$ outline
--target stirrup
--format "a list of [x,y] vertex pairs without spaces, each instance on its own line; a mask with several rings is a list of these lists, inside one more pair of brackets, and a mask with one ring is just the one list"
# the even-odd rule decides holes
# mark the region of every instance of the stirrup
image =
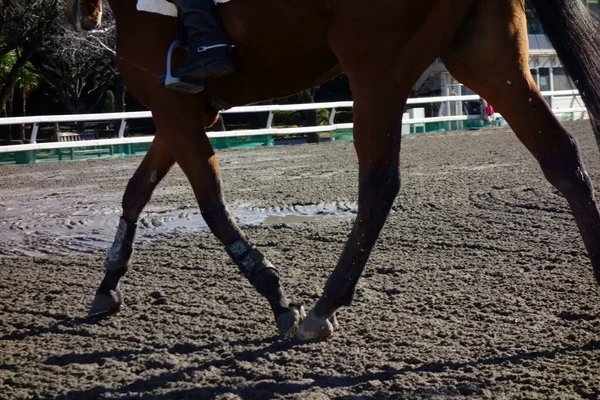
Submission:
[[196,84],[182,81],[181,78],[176,77],[172,75],[172,55],[175,49],[181,47],[183,48],[180,41],[174,41],[171,45],[168,52],[167,59],[167,64],[166,73],[164,76],[164,83],[162,79],[163,76],[159,77],[158,84],[162,85],[166,88],[182,92],[193,94],[201,92],[204,90],[204,86],[201,84]]

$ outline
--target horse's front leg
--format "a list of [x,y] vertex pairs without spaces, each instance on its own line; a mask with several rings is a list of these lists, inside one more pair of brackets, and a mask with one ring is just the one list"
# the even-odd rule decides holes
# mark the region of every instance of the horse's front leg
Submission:
[[105,275],[98,289],[88,314],[95,316],[109,314],[118,311],[122,303],[122,294],[118,287],[119,281],[126,273],[133,250],[133,245],[138,219],[143,209],[149,201],[154,189],[174,164],[175,160],[167,150],[159,132],[157,132],[154,140],[148,152],[126,187],[122,202],[123,211],[114,241],[105,260]]
[[285,337],[295,334],[300,321],[304,315],[302,308],[291,304],[286,297],[280,282],[279,272],[241,230],[234,221],[226,206],[224,198],[219,164],[197,113],[185,112],[193,104],[182,102],[178,110],[182,114],[174,116],[171,107],[163,113],[159,110],[153,110],[155,118],[162,130],[169,129],[169,147],[177,162],[190,181],[202,215],[210,230],[225,247],[226,251],[242,273],[259,293],[267,299],[274,315],[279,333]]

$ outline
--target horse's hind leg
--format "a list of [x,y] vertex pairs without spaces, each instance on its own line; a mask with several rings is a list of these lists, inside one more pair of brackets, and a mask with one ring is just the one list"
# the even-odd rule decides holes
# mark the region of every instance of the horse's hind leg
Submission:
[[282,288],[278,271],[250,241],[237,225],[228,211],[224,200],[220,169],[217,159],[205,131],[201,105],[195,103],[192,97],[186,97],[173,93],[164,109],[157,107],[153,108],[153,115],[158,126],[169,135],[169,149],[188,178],[195,194],[202,216],[212,232],[225,247],[226,251],[255,289],[268,300],[274,315],[280,335],[287,336],[294,333],[303,315],[302,309],[289,303]]
[[[339,260],[334,270],[328,278],[322,295],[301,326],[297,334],[298,340],[319,340],[330,337],[335,329],[334,314],[340,307],[351,305],[356,286],[397,194],[400,188],[399,164],[401,133],[401,113],[404,108],[403,95],[408,95],[411,86],[402,87],[388,86],[389,92],[383,86],[375,85],[370,88],[353,88],[355,101],[354,112],[354,143],[359,163],[359,179],[358,212],[352,231]],[[375,101],[377,99],[386,99],[385,103]]]
[[143,209],[148,202],[154,189],[175,163],[174,159],[167,150],[164,141],[158,131],[147,154],[129,182],[125,191],[122,203],[123,211],[114,242],[105,260],[105,275],[100,285],[90,309],[90,315],[99,315],[118,311],[122,301],[122,295],[118,287],[119,281],[126,272],[133,249],[133,244],[136,228],[136,224]]
[[596,278],[600,283],[600,215],[594,196],[592,185],[582,163],[576,142],[555,117],[537,88],[530,73],[528,63],[528,47],[524,1],[489,0],[476,3],[473,13],[455,38],[452,45],[441,57],[451,73],[459,80],[484,97],[501,113],[521,141],[538,161],[547,180],[564,195],[570,206],[592,263]]
[[[341,2],[335,19],[339,23],[330,31],[330,43],[342,66],[348,75],[354,98],[354,144],[358,156],[359,172],[358,214],[341,256],[334,270],[327,280],[324,292],[299,329],[297,338],[301,340],[315,340],[327,338],[335,328],[329,319],[340,307],[350,305],[359,279],[400,188],[399,162],[400,154],[402,115],[407,97],[418,76],[437,55],[442,43],[448,40],[445,32],[454,28],[451,24],[440,28],[439,24],[446,21],[461,20],[467,8],[466,2],[409,2],[411,7],[403,7],[404,2],[388,2],[381,5],[387,9],[383,14],[380,7],[366,8],[358,2]],[[406,9],[412,7],[414,12],[407,13]]]

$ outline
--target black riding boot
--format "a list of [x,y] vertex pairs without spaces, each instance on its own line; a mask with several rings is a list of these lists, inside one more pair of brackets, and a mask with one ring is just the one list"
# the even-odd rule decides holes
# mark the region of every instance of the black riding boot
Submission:
[[174,0],[174,4],[178,7],[182,21],[188,31],[189,43],[189,51],[188,58],[177,68],[173,72],[174,76],[191,83],[200,83],[205,77],[219,77],[233,72],[234,66],[231,57],[230,41],[223,30],[214,0]]

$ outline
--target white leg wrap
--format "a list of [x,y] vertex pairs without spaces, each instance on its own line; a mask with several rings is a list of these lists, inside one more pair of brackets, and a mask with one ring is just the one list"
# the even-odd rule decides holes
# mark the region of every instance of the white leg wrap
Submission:
[[128,264],[133,251],[133,244],[135,236],[135,232],[137,227],[136,223],[129,221],[122,217],[121,217],[115,237],[114,241],[109,251],[105,260],[105,269],[109,271],[113,271],[128,267]]

